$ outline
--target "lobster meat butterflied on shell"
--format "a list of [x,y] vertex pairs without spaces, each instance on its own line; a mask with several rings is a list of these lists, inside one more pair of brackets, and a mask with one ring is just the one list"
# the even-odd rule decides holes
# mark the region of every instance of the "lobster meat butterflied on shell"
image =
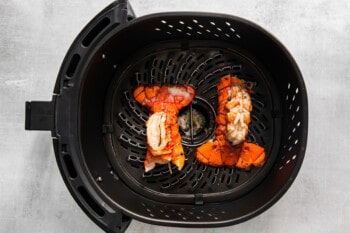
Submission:
[[222,78],[217,86],[218,100],[218,110],[216,119],[217,127],[215,133],[215,139],[204,144],[197,148],[196,155],[196,159],[202,163],[214,166],[220,166],[235,167],[244,169],[248,169],[252,166],[260,167],[265,163],[266,155],[264,148],[256,144],[247,142],[246,140],[248,133],[248,126],[250,122],[250,113],[252,110],[252,103],[249,90],[247,84],[246,84],[235,76],[227,75]]
[[195,89],[189,85],[140,85],[134,90],[133,95],[136,101],[150,109],[150,115],[146,123],[147,149],[146,157],[144,163],[145,172],[152,170],[157,164],[167,164],[172,163],[180,170],[183,168],[185,160],[185,156],[181,141],[178,122],[178,116],[180,109],[190,104],[195,95]]

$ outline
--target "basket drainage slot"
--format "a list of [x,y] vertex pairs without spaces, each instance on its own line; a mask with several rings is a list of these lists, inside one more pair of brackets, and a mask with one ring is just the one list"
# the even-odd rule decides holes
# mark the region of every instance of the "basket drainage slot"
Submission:
[[74,54],[72,57],[67,70],[66,73],[67,77],[73,77],[73,76],[75,72],[77,67],[80,60],[80,56],[78,54]]
[[79,192],[81,196],[85,201],[88,205],[98,216],[103,217],[105,213],[104,211],[91,196],[83,186],[80,186],[78,189]]
[[63,159],[65,164],[70,177],[74,179],[75,178],[77,177],[77,173],[72,160],[70,155],[66,154],[63,157]]
[[91,43],[103,29],[105,29],[110,23],[110,19],[106,17],[107,18],[104,18],[98,23],[93,28],[86,36],[82,41],[82,45],[85,47],[88,47]]

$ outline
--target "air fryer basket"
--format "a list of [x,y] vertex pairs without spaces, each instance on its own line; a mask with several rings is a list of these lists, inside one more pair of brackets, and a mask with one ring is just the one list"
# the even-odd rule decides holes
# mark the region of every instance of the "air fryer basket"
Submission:
[[[214,227],[235,224],[246,220],[266,210],[286,192],[297,175],[302,163],[306,147],[308,110],[306,89],[300,72],[292,57],[279,41],[263,29],[249,21],[228,15],[192,12],[174,12],[154,14],[136,18],[126,1],[116,1],[94,18],[77,37],[68,52],[59,73],[52,102],[26,102],[26,129],[51,130],[58,165],[66,184],[72,195],[85,212],[103,229],[109,232],[124,232],[132,218],[153,224],[192,227],[199,226]],[[191,135],[181,132],[187,159],[183,170],[179,171],[174,167],[169,171],[168,165],[160,166],[145,174],[143,166],[146,149],[145,122],[150,111],[136,103],[132,96],[133,89],[140,84],[185,84],[192,84],[198,91],[191,105],[182,110],[179,115],[196,111],[206,119],[202,128]],[[248,171],[230,168],[217,168],[198,163],[193,155],[198,146],[213,138],[217,105],[216,86],[220,78],[227,74],[233,74],[246,81],[254,84],[252,122],[249,126],[248,140],[263,146],[269,155],[263,168],[253,168]]]

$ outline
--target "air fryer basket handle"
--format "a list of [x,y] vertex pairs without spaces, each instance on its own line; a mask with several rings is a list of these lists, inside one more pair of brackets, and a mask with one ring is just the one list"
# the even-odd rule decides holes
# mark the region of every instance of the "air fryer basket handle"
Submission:
[[54,101],[33,101],[29,102],[26,102],[26,104],[25,109],[26,107],[25,116],[25,129],[28,130],[49,130],[53,131],[54,129]]
[[[91,20],[77,37],[72,45],[69,49],[63,62],[54,88],[54,94],[51,101],[27,101],[25,104],[25,130],[42,130],[51,131],[56,156],[61,173],[68,187],[71,188],[71,192],[80,199],[78,203],[80,203],[83,210],[90,214],[91,219],[95,221],[92,215],[96,214],[91,208],[90,204],[102,207],[103,205],[95,196],[94,190],[90,190],[82,180],[86,180],[84,172],[75,169],[76,157],[74,153],[68,154],[69,149],[74,147],[72,142],[75,138],[71,136],[68,127],[62,127],[59,123],[65,120],[70,121],[71,117],[69,107],[73,106],[78,107],[70,101],[78,85],[75,83],[79,76],[83,61],[89,56],[89,52],[99,37],[119,26],[125,24],[136,17],[132,8],[127,0],[115,0]],[[119,208],[114,211],[116,212],[104,211],[103,217],[99,217],[97,223],[108,233],[124,233],[131,222],[132,218],[124,214]],[[78,189],[83,187],[88,196],[83,197]],[[72,170],[76,173],[74,180],[69,178]]]

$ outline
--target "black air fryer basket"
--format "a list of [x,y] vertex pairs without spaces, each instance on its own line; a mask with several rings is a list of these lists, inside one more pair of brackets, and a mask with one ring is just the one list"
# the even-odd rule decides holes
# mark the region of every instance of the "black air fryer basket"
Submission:
[[[113,3],[96,16],[80,33],[66,55],[58,76],[51,101],[34,101],[26,103],[26,130],[51,130],[58,166],[65,182],[74,199],[92,220],[107,232],[124,232],[132,218],[152,224],[191,227],[216,227],[236,224],[249,219],[264,211],[277,201],[288,189],[297,175],[304,157],[307,138],[308,110],[306,89],[300,72],[292,57],[279,41],[263,29],[251,22],[229,15],[192,12],[175,12],[154,14],[136,18],[128,3],[120,0]],[[264,147],[268,156],[265,166],[244,171],[239,169],[207,166],[197,162],[194,156],[197,147],[214,137],[217,102],[216,86],[221,77],[228,74],[235,75],[249,83],[254,83],[253,104],[248,140]],[[135,102],[131,92],[140,84],[186,84],[190,84],[196,88],[196,96],[189,106],[180,111],[180,115],[198,113],[205,119],[199,130],[190,129],[191,134],[181,131],[183,143],[187,159],[183,169],[179,172],[174,165],[170,171],[167,165],[157,165],[154,170],[145,174],[143,166],[146,150],[145,122],[148,118],[149,110]]]

